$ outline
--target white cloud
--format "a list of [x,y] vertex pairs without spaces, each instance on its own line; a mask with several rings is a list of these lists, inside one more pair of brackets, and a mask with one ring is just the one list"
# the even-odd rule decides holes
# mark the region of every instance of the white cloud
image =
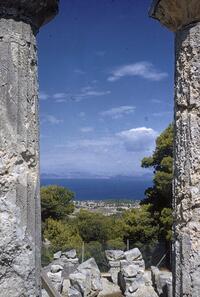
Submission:
[[54,102],[59,103],[66,103],[67,101],[67,100],[63,98],[64,99],[56,99],[56,101]]
[[111,109],[100,112],[100,115],[104,117],[110,117],[114,119],[118,119],[126,115],[129,115],[134,113],[135,111],[135,106],[118,106],[120,107],[111,108]]
[[126,148],[129,151],[137,152],[142,151],[147,151],[152,150],[152,149],[154,145],[155,139],[157,135],[157,132],[154,130],[150,128],[142,127],[138,127],[140,128],[135,128],[128,130],[123,131],[117,134],[123,141]]
[[157,132],[150,128],[140,127],[124,131],[104,137],[97,138],[95,135],[92,139],[87,137],[83,139],[72,138],[62,142],[50,148],[48,144],[46,149],[42,148],[42,171],[51,173],[72,172],[78,172],[83,174],[86,172],[92,175],[104,176],[127,175],[134,175],[144,174],[145,170],[141,168],[141,160],[144,156],[148,156],[155,145],[154,143]]
[[54,125],[55,125],[59,124],[63,122],[63,120],[57,118],[53,115],[47,114],[42,114],[41,119],[41,123],[48,123]]
[[56,145],[56,148],[69,148],[74,150],[75,151],[80,151],[78,150],[84,151],[85,149],[87,150],[88,148],[94,150],[95,150],[96,147],[98,150],[107,147],[113,146],[114,142],[115,144],[119,141],[116,138],[116,137],[111,136],[113,137],[105,137],[89,139],[85,138],[86,139],[76,139],[78,140],[68,142],[64,144],[60,144]]
[[145,79],[155,81],[159,81],[167,77],[169,75],[165,72],[161,72],[155,68],[153,64],[149,62],[141,61],[143,62],[139,62],[132,64],[124,65],[116,68],[109,74],[112,74],[108,77],[108,81],[113,82],[118,80],[124,77],[136,76],[141,77]]
[[86,86],[81,88],[79,93],[75,94],[68,92],[59,92],[52,94],[48,94],[45,92],[41,92],[39,97],[40,97],[41,100],[46,100],[50,98],[54,99],[54,102],[57,103],[63,103],[68,101],[69,100],[80,101],[86,98],[94,97],[98,97],[107,95],[111,94],[111,91],[109,90],[98,90],[93,86],[87,85],[89,86]]
[[83,127],[79,130],[83,133],[87,133],[92,132],[95,130],[93,129],[95,128],[91,127],[87,126],[89,127]]
[[93,90],[93,86],[88,85],[81,88],[81,93],[83,93]]
[[66,98],[67,94],[65,93],[55,93],[54,95],[53,93],[53,98],[56,99],[61,99]]
[[50,96],[45,92],[40,92],[39,95],[39,99],[42,100],[47,100]]
[[90,96],[102,96],[107,95],[111,93],[111,91],[96,91],[92,90],[94,91],[90,90],[92,91],[88,91],[81,95],[85,97]]
[[55,100],[55,102],[58,103],[66,102],[66,98],[68,94],[63,92],[59,92],[54,94],[50,94],[52,95],[45,93],[47,92],[42,92],[39,94],[39,98],[42,100],[46,100],[50,98],[56,99]]
[[58,103],[63,103],[67,102],[67,98],[68,94],[63,92],[59,92],[61,93],[57,93],[53,94],[53,99],[55,99],[55,102]]
[[100,91],[95,89],[94,87],[90,86],[85,86],[87,87],[83,87],[80,91],[80,93],[75,94],[71,94],[70,97],[70,99],[77,101],[80,101],[87,98],[94,97],[99,97],[111,94],[111,91],[109,90],[101,91],[100,89]]

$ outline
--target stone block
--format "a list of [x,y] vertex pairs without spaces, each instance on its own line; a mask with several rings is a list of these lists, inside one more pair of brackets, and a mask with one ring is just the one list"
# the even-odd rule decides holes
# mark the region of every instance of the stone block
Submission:
[[134,248],[134,249],[129,250],[124,253],[125,257],[125,259],[129,262],[131,262],[137,260],[142,260],[142,255],[139,249],[138,248]]
[[106,256],[109,261],[116,261],[120,260],[124,258],[124,252],[120,250],[106,250],[105,252]]
[[72,288],[70,287],[68,291],[68,297],[83,297],[83,296],[80,291],[74,288]]
[[56,273],[63,270],[63,267],[61,265],[57,265],[53,264],[55,265],[51,265],[51,271],[52,273]]
[[138,272],[138,266],[136,266],[133,264],[126,266],[123,267],[121,271],[122,271],[122,273],[124,276],[125,277],[129,278],[136,277],[136,276]]
[[73,259],[77,257],[77,254],[75,249],[72,249],[72,250],[65,252],[62,253],[62,256],[65,256],[70,259]]
[[62,252],[60,251],[56,252],[58,253],[54,253],[54,257],[53,255],[54,260],[59,259],[61,256]]

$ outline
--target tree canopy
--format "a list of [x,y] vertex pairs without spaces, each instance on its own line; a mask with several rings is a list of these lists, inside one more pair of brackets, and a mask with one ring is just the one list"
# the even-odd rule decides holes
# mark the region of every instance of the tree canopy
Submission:
[[167,241],[171,240],[172,233],[171,228],[172,230],[172,189],[173,167],[173,127],[171,123],[159,136],[156,141],[156,148],[151,157],[145,157],[142,161],[142,167],[147,168],[154,168],[153,186],[147,189],[145,193],[147,198],[142,201],[142,204],[152,203],[152,214],[157,220],[159,227],[159,233],[161,237],[166,239]]
[[172,181],[173,173],[172,175],[173,165],[173,127],[171,123],[159,136],[156,141],[156,147],[154,153],[149,157],[145,157],[142,161],[142,167],[147,168],[154,168],[153,187],[148,188],[146,191],[146,199],[142,202],[147,203],[152,203],[155,210],[160,211],[164,208],[171,208],[172,200]]
[[65,250],[72,249],[74,248],[78,250],[80,249],[82,244],[82,240],[80,236],[76,227],[63,222],[64,221],[54,220],[50,218],[46,220],[45,224],[44,233],[44,237],[50,241],[52,246],[52,250],[55,252],[61,250]]
[[123,219],[125,238],[129,239],[136,244],[137,243],[145,244],[151,241],[152,241],[156,240],[158,228],[156,222],[154,218],[151,214],[151,207],[153,207],[149,204],[150,205],[144,205],[139,208],[136,208],[129,211],[126,211],[123,216]]
[[74,198],[74,193],[67,189],[66,188],[54,185],[49,185],[51,186],[43,187],[41,189],[41,207],[42,221],[44,221],[49,218],[60,220],[65,219],[69,214],[73,212],[74,208],[73,200]]

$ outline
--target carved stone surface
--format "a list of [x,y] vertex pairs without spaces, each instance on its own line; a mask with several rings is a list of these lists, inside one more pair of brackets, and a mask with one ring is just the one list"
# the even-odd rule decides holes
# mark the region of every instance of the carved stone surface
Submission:
[[160,270],[156,267],[152,266],[151,269],[151,274],[153,285],[155,289],[159,296],[166,297],[172,297],[172,273],[168,271],[163,270],[163,271]]
[[174,199],[173,203],[174,211],[174,235],[173,258],[173,297],[196,297],[200,296],[200,204],[200,21],[200,0],[161,0],[154,2],[153,8],[151,14],[171,30],[176,31],[176,60],[175,83],[175,133],[174,156]]
[[150,16],[160,21],[160,22],[171,30],[176,32],[176,31],[189,24],[200,21],[200,1],[198,0],[154,0],[150,11]]
[[111,278],[113,282],[113,283],[117,285],[118,283],[120,268],[120,259],[123,259],[124,257],[124,252],[120,250],[106,250],[105,252],[107,260],[108,260],[110,268],[109,271],[110,275],[111,273]]
[[26,22],[30,24],[37,29],[38,29],[43,25],[48,22],[57,14],[58,10],[58,6],[59,0],[14,0],[16,1],[10,0],[0,0],[0,17],[6,18],[10,18]]
[[176,36],[176,48],[175,103],[175,158],[174,165],[175,169],[174,190],[174,199],[175,221],[174,229],[175,233],[175,241],[174,250],[175,254],[174,281],[175,296],[189,296],[196,297],[200,296],[200,203],[200,23],[178,32]]
[[69,275],[70,283],[71,285],[69,289],[68,296],[71,297],[75,296],[79,296],[79,294],[84,297],[96,297],[103,289],[100,271],[94,259],[95,258],[91,258],[89,259],[78,266],[77,270],[73,273]]
[[8,0],[4,1],[0,0],[0,120],[0,297],[36,297],[40,296],[40,241],[41,227],[40,216],[41,218],[39,191],[39,137],[38,102],[37,63],[36,41],[33,29],[32,22],[26,21],[30,16],[35,26],[39,26],[46,21],[49,17],[54,15],[52,9],[58,1],[43,1],[37,0],[14,1]]
[[40,213],[39,186],[39,161],[38,128],[37,67],[36,44],[30,25],[22,22],[16,22],[10,19],[0,19],[0,92],[1,96],[0,105],[0,189],[0,268],[0,296],[39,296],[39,291],[34,289],[38,286],[40,270],[39,271],[40,243]]

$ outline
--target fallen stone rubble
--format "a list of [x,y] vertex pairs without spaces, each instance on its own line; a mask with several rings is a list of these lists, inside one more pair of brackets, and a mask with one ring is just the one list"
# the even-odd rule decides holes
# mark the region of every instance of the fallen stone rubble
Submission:
[[98,295],[101,290],[102,292],[103,288],[101,279],[101,275],[98,267],[94,259],[95,258],[91,258],[81,264],[80,264],[75,272],[69,276],[71,286],[70,286],[68,294],[69,297],[81,296],[86,297],[86,296],[90,296],[94,297]]
[[[45,270],[55,289],[64,297],[106,297],[110,295],[130,297],[172,297],[172,277],[171,272],[165,271],[161,271],[156,267],[151,267],[151,271],[145,271],[145,264],[141,252],[136,248],[125,252],[118,250],[107,250],[106,254],[110,267],[109,273],[112,281],[111,282],[108,278],[102,277],[94,258],[91,258],[81,264],[79,264],[75,249],[64,253],[58,252],[54,255],[54,259],[52,263],[45,268]],[[46,292],[43,292],[43,297],[47,297]]]
[[[74,248],[73,250],[66,252],[62,252],[60,251],[54,254],[54,259],[52,263],[44,268],[44,270],[47,274],[48,277],[56,290],[60,293],[62,293],[64,283],[66,287],[66,280],[69,279],[69,275],[73,273],[77,268],[79,264],[79,261],[77,257],[76,251]],[[45,293],[44,291],[41,295],[46,297]]]

